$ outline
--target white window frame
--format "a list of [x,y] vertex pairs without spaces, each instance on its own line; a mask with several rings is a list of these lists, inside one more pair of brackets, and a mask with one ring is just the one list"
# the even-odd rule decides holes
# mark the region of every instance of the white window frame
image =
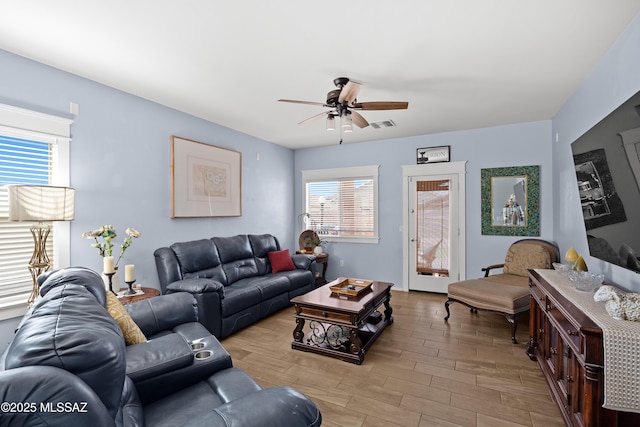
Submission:
[[363,166],[339,168],[308,170],[302,170],[302,212],[306,212],[307,196],[307,183],[311,182],[322,181],[365,178],[373,180],[373,207],[374,211],[373,215],[374,235],[370,237],[358,236],[360,237],[348,236],[321,236],[322,239],[331,242],[367,243],[371,244],[375,244],[379,243],[379,208],[378,197],[379,165],[370,165],[368,166]]
[[[51,185],[70,186],[70,172],[69,149],[71,138],[71,129],[72,119],[39,112],[0,103],[0,134],[5,136],[46,142],[52,145],[52,154],[56,167],[53,171]],[[70,222],[55,221],[53,225],[53,244],[56,252],[53,268],[60,268],[70,265]],[[0,320],[12,318],[24,315],[28,308],[26,302],[30,292],[23,295],[0,298]]]

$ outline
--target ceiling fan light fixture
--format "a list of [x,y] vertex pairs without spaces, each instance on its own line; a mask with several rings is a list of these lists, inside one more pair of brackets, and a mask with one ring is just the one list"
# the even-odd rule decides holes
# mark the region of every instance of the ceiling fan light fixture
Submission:
[[341,124],[344,132],[352,132],[352,127],[353,122],[351,114],[348,110],[345,110],[341,118]]
[[[277,101],[299,104],[322,106],[330,110],[315,115],[299,122],[299,124],[305,124],[318,119],[325,117],[326,121],[326,130],[331,131],[336,130],[338,125],[341,132],[352,133],[354,124],[361,129],[371,125],[358,111],[363,110],[404,110],[408,108],[408,102],[390,101],[357,102],[357,98],[362,84],[351,80],[345,77],[334,78],[334,84],[338,88],[328,92],[326,102],[319,102],[303,101],[287,99],[280,99]],[[393,125],[393,121],[384,121],[384,127],[390,127],[389,124]],[[377,129],[383,126],[379,123],[371,126]],[[336,125],[336,118],[340,118],[340,123]]]
[[329,131],[334,131],[335,129],[335,116],[332,114],[328,114],[326,121],[326,130]]

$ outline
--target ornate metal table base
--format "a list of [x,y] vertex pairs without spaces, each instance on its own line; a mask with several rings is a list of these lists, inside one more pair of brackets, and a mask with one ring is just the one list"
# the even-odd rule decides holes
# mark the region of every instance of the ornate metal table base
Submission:
[[[337,358],[346,361],[358,364],[362,364],[366,352],[386,327],[393,322],[392,309],[389,303],[391,297],[390,289],[393,285],[389,283],[375,282],[372,292],[359,299],[345,299],[330,295],[330,289],[331,283],[292,300],[296,310],[296,326],[293,333],[292,349],[313,352]],[[381,317],[377,309],[384,304],[384,315]],[[306,333],[304,328],[308,320],[308,325]]]

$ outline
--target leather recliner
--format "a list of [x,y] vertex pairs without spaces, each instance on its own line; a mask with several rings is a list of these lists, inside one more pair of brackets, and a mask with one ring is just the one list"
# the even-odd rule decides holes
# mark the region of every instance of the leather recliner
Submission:
[[275,272],[269,257],[270,253],[281,251],[278,239],[270,234],[258,235],[240,235],[228,237],[218,237],[175,243],[169,246],[157,249],[154,253],[159,280],[162,293],[189,292],[197,299],[199,321],[215,336],[221,339],[264,318],[290,305],[290,299],[308,292],[314,288],[316,263],[314,255],[298,254],[291,255],[292,269]]
[[[102,280],[96,272],[82,268],[70,268],[48,274],[42,281],[40,296],[22,320],[13,339],[0,359],[0,399],[8,404],[0,415],[0,425],[14,426],[144,426],[232,426],[320,426],[321,413],[308,398],[290,387],[263,389],[243,371],[232,367],[231,358],[220,344],[197,320],[197,310],[192,295],[179,293],[158,297],[132,304],[128,311],[147,337],[147,342],[126,346],[121,329],[106,310],[106,298]],[[194,341],[205,345],[212,353],[210,358],[202,360],[184,352]]]

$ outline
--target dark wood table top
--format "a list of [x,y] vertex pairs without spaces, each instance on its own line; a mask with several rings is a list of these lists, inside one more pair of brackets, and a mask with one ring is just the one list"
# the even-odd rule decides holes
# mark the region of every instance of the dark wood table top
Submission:
[[146,299],[160,295],[160,291],[158,289],[147,287],[141,287],[140,289],[144,292],[141,294],[130,296],[118,296],[118,300],[123,304],[127,304]]
[[393,285],[393,283],[374,281],[371,286],[371,291],[365,293],[359,297],[349,297],[339,296],[333,293],[330,288],[338,283],[347,279],[342,277],[336,280],[307,293],[293,298],[290,303],[299,305],[317,308],[338,310],[346,312],[351,312],[355,313],[359,312],[375,300],[381,295],[387,292]]

